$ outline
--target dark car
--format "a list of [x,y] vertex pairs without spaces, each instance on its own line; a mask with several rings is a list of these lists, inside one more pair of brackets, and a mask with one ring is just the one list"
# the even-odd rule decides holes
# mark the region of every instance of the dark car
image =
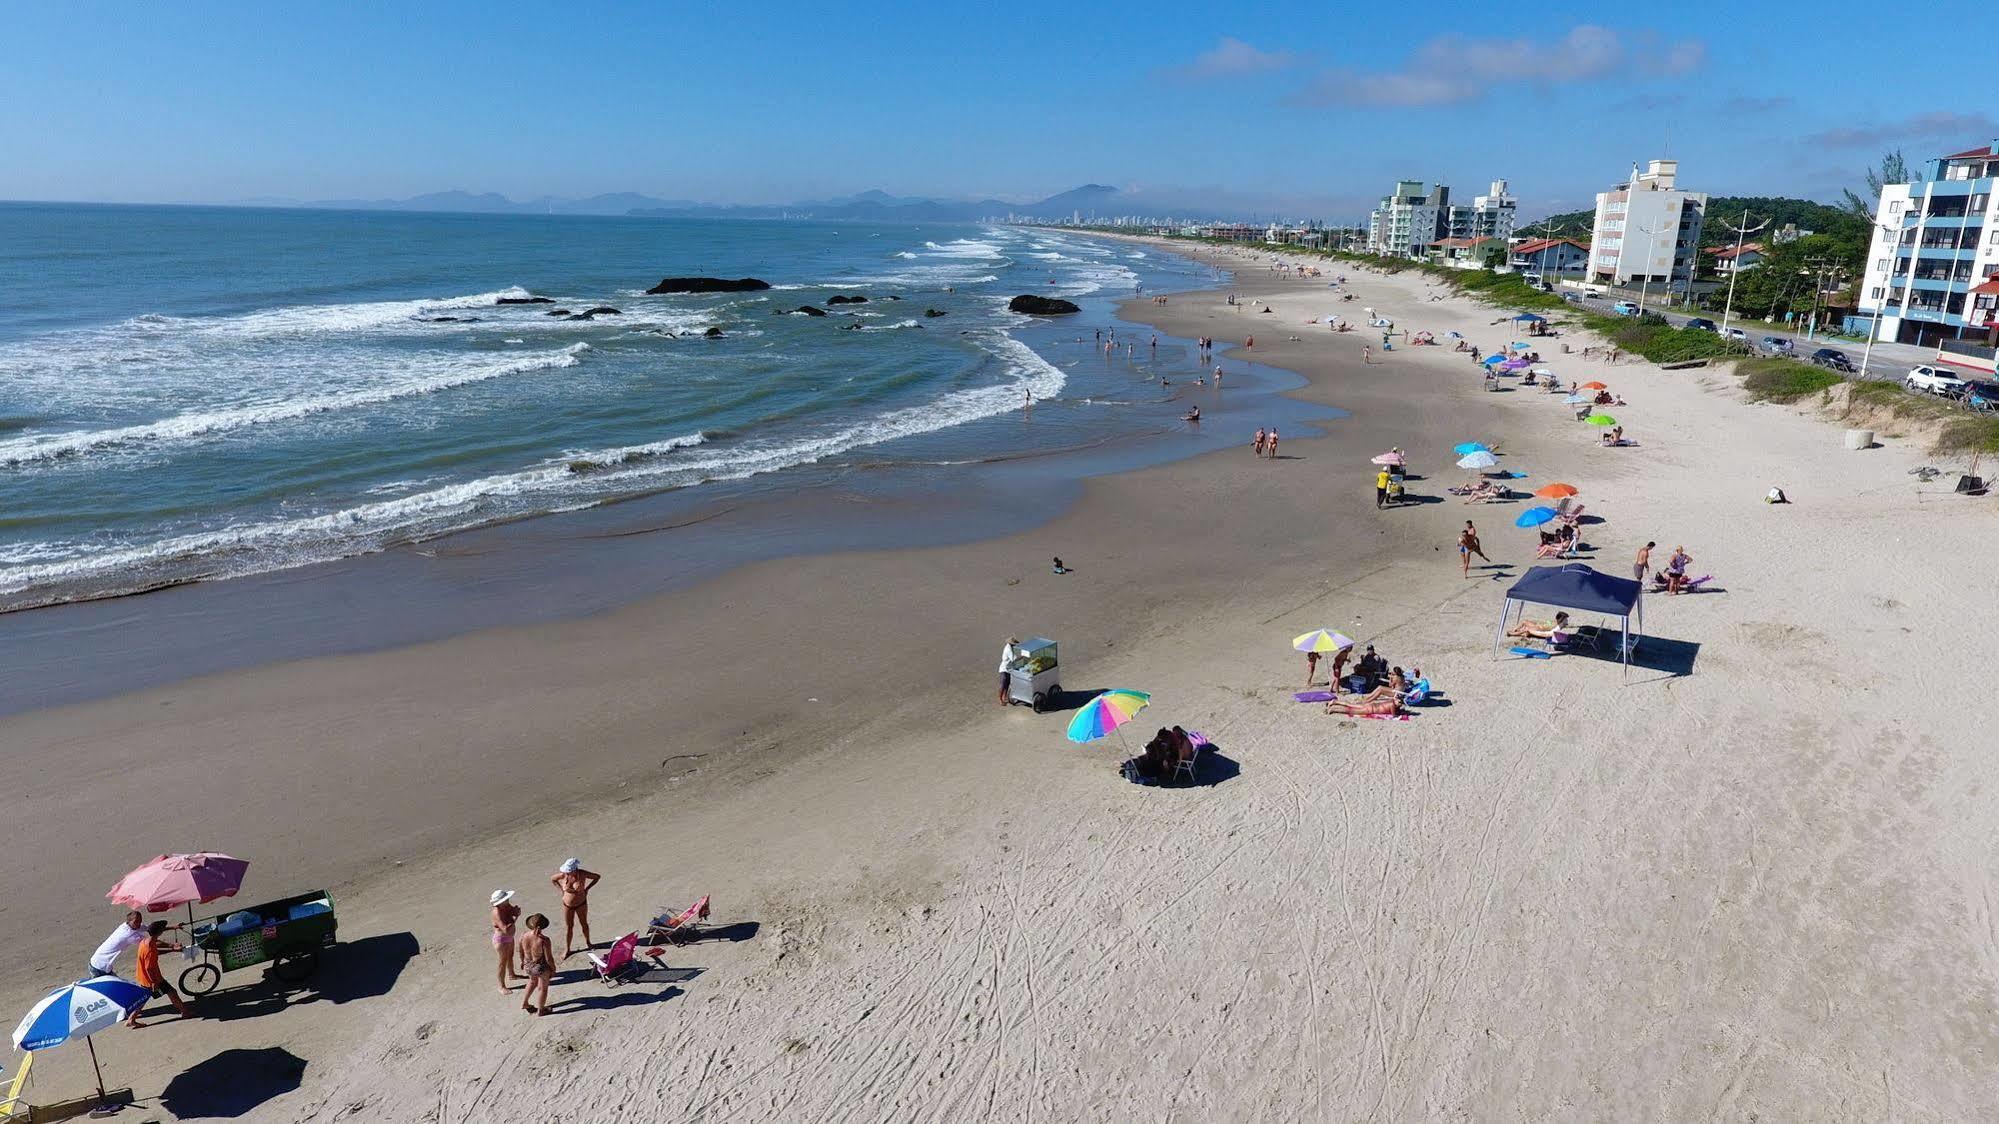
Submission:
[[1709,318],[1692,318],[1685,323],[1684,328],[1713,332],[1717,330],[1717,324]]
[[1842,372],[1853,372],[1855,368],[1850,360],[1843,352],[1829,348],[1822,348],[1815,351],[1810,358],[1811,362],[1819,366]]
[[1999,382],[1988,380],[1967,380],[1964,387],[1963,400],[1973,408],[1982,412],[1988,412],[1999,409]]

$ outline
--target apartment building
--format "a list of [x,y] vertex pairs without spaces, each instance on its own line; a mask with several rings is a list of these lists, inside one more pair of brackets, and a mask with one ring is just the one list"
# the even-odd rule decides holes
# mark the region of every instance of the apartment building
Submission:
[[1399,181],[1391,195],[1383,198],[1369,217],[1368,249],[1373,253],[1414,258],[1423,258],[1430,243],[1448,234],[1449,188],[1441,183],[1432,188],[1423,181]]
[[1949,339],[1999,343],[1999,190],[1999,140],[1991,144],[1927,161],[1917,181],[1884,185],[1876,208],[1874,236],[1858,302],[1861,313],[1879,316],[1879,338],[1927,345]]
[[1652,160],[1641,173],[1634,167],[1632,177],[1597,196],[1588,275],[1599,284],[1653,284],[1683,291],[1693,280],[1708,194],[1681,190],[1677,186],[1677,160]]
[[1518,200],[1509,192],[1507,180],[1495,180],[1490,183],[1488,193],[1474,197],[1470,205],[1454,205],[1449,208],[1448,237],[1455,239],[1497,238],[1503,242],[1510,241],[1514,232]]

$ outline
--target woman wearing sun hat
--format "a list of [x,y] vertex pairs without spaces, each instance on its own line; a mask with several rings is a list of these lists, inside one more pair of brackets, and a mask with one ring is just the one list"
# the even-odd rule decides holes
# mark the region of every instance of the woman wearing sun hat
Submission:
[[521,908],[511,903],[516,891],[498,888],[490,895],[492,935],[492,944],[497,953],[499,990],[505,995],[516,978],[516,953],[515,942],[516,926],[521,914]]

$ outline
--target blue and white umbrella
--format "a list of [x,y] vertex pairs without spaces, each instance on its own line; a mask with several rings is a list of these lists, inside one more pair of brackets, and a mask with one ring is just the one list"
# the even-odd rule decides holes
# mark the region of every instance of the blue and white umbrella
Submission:
[[59,1046],[77,1037],[85,1037],[97,1074],[100,1101],[105,1095],[101,1071],[88,1036],[121,1022],[150,999],[150,990],[115,975],[104,975],[57,989],[36,1004],[15,1030],[12,1041],[18,1049],[36,1051]]

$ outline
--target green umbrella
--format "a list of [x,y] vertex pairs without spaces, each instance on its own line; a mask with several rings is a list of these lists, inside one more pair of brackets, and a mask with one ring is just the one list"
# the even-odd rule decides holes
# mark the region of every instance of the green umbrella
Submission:
[[1617,424],[1616,419],[1610,415],[1599,413],[1591,415],[1584,420],[1589,424],[1604,427],[1612,426]]

